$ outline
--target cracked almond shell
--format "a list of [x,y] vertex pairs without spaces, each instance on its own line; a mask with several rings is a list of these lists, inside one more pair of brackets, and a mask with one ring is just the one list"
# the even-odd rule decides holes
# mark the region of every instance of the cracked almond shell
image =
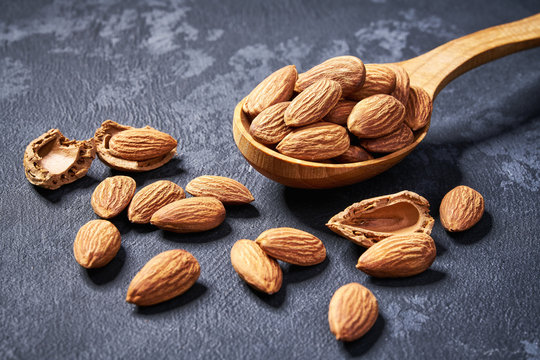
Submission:
[[98,157],[108,166],[114,169],[131,172],[139,172],[153,170],[165,164],[173,158],[176,153],[176,148],[177,144],[176,140],[169,135],[147,126],[143,128],[135,128],[119,124],[111,120],[106,120],[96,132],[94,136]]
[[404,191],[397,193],[363,200],[350,206],[330,219],[326,226],[334,232],[355,243],[367,248],[384,239],[391,236],[418,233],[430,234],[434,224],[434,220],[429,213],[429,202],[421,196],[411,191]]
[[85,176],[88,171],[95,156],[96,150],[93,139],[81,141],[67,139],[58,129],[51,129],[34,140],[28,145],[25,151],[24,158],[25,175],[29,182],[37,186],[53,190]]

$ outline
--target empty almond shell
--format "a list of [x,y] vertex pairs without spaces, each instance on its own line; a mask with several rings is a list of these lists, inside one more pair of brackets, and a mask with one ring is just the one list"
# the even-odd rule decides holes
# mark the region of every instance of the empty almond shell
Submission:
[[30,143],[25,150],[24,159],[25,175],[29,182],[35,185],[45,188],[54,190],[64,185],[72,182],[86,175],[95,156],[96,150],[93,139],[81,141],[67,139],[58,129],[51,129]]
[[403,191],[398,193],[363,200],[350,206],[330,219],[326,226],[333,231],[357,244],[367,248],[381,240],[394,235],[400,235],[416,233],[430,234],[434,224],[434,220],[429,213],[429,202],[421,196],[411,191]]

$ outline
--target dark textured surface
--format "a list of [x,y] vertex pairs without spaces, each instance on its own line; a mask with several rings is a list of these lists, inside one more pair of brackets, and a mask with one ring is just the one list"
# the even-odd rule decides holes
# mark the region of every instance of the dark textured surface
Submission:
[[[63,1],[1,1],[0,6],[0,106],[2,118],[0,284],[0,359],[221,358],[343,358],[355,356],[378,359],[449,358],[536,359],[540,358],[540,248],[538,241],[540,209],[540,49],[528,50],[487,64],[460,77],[442,91],[436,101],[429,135],[413,154],[389,172],[358,185],[326,191],[306,191],[286,188],[261,176],[246,163],[234,145],[230,124],[235,104],[272,70],[293,62],[301,71],[336,54],[354,54],[368,63],[401,60],[418,55],[452,39],[483,28],[525,17],[540,11],[539,1],[363,1],[190,1],[170,3],[166,1],[124,2],[119,0],[95,2]],[[87,271],[79,267],[72,256],[72,243],[79,227],[95,217],[90,205],[90,194],[101,179],[116,174],[96,159],[87,177],[53,192],[33,187],[23,178],[22,155],[26,144],[50,128],[58,128],[71,138],[89,138],[102,121],[109,118],[133,126],[151,125],[180,139],[178,158],[160,169],[134,176],[139,188],[158,179],[170,179],[184,187],[190,179],[206,173],[234,177],[249,186],[256,199],[253,205],[228,209],[227,221],[214,231],[192,235],[176,235],[129,223],[124,213],[114,221],[122,233],[123,247],[115,260],[104,269]],[[399,280],[375,280],[353,268],[362,249],[326,230],[324,222],[354,201],[408,189],[425,196],[432,203],[432,214],[438,219],[438,206],[445,192],[459,184],[469,185],[486,196],[486,215],[476,227],[464,234],[448,235],[437,222],[433,232],[439,254],[430,270],[414,278]],[[311,268],[285,266],[284,287],[276,296],[263,296],[251,290],[235,275],[229,260],[229,249],[238,238],[255,238],[263,229],[286,225],[309,231],[322,238],[328,249],[328,261]],[[123,302],[127,287],[134,274],[155,254],[173,248],[185,248],[198,258],[203,272],[195,287],[175,300],[148,308],[138,308]],[[328,330],[327,306],[335,289],[353,280],[366,285],[378,298],[381,314],[374,328],[361,340],[348,344],[337,343]]]

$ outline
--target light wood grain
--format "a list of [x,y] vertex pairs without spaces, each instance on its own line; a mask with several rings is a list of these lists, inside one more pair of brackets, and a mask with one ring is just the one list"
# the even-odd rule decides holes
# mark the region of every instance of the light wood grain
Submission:
[[[514,22],[485,29],[449,42],[417,57],[399,63],[409,72],[411,85],[423,87],[433,99],[451,81],[460,75],[482,64],[513,53],[540,45],[540,13],[530,17]],[[425,137],[429,128],[429,123],[415,135],[415,141],[410,145],[398,151],[379,158],[358,163],[344,164],[329,164],[312,162],[295,159],[281,154],[255,141],[249,133],[249,120],[242,110],[244,99],[236,107],[233,120],[233,132],[235,141],[239,149],[248,162],[263,175],[287,186],[301,188],[331,188],[353,184],[373,177],[387,170],[398,163],[410,153]]]

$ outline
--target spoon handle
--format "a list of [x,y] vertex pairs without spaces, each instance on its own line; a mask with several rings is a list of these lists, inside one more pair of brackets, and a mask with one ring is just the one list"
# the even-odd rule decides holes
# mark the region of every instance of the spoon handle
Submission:
[[540,45],[540,13],[535,15],[513,22],[492,27],[467,35],[444,44],[420,56],[399,63],[407,70],[410,76],[411,85],[422,87],[430,94],[433,100],[441,90],[451,81],[460,75],[476,67],[488,62],[513,53]]

